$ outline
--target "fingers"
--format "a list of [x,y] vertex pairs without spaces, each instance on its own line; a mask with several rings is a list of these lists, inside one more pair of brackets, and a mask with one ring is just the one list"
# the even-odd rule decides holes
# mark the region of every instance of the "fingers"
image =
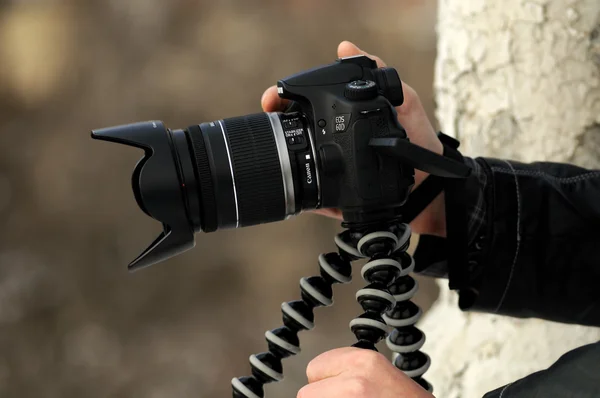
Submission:
[[344,41],[339,44],[337,52],[338,52],[338,57],[341,58],[359,55],[364,55],[376,61],[378,67],[384,67],[387,65],[378,57],[370,54],[364,51],[359,48],[354,44],[348,41]]
[[286,108],[290,101],[279,97],[276,86],[271,86],[264,92],[260,102],[264,112],[273,112],[282,111]]
[[374,351],[350,347],[343,347],[345,348],[334,349],[326,352],[316,357],[308,364],[307,371],[308,382],[312,383],[346,373],[353,373],[360,374],[367,376],[370,371],[382,364],[382,359],[386,364],[390,363],[379,353]]

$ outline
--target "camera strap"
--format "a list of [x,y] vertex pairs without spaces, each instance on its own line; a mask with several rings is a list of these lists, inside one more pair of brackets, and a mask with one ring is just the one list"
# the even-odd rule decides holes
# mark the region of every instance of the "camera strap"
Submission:
[[[433,175],[429,175],[410,195],[408,201],[403,207],[402,212],[404,222],[409,223],[421,213],[445,188],[445,178]],[[459,141],[439,131],[437,135],[443,145],[443,156],[445,156],[463,162],[463,157],[457,149],[460,145]]]
[[[413,191],[403,209],[403,220],[408,223],[415,219],[443,190],[445,195],[446,233],[446,239],[426,236],[422,236],[419,245],[419,253],[436,253],[445,252],[447,263],[447,271],[450,289],[460,289],[468,285],[467,262],[467,242],[468,238],[466,206],[463,200],[461,200],[464,184],[464,179],[443,178],[430,175]],[[444,147],[443,156],[462,162],[464,161],[462,154],[458,151],[459,141],[439,131],[437,134]],[[417,267],[424,270],[432,259],[425,260],[426,265]],[[425,246],[431,246],[431,250],[423,250]]]

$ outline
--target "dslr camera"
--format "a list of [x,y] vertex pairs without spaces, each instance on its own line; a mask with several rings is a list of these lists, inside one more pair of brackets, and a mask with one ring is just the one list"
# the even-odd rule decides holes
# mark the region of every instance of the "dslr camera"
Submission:
[[93,130],[92,138],[120,143],[144,149],[145,153],[133,171],[132,188],[138,205],[148,215],[161,222],[164,229],[154,242],[128,265],[132,270],[154,264],[193,247],[195,233],[242,227],[283,220],[308,210],[323,208],[339,208],[347,227],[398,219],[414,183],[414,167],[445,178],[465,176],[465,166],[409,142],[405,131],[398,121],[395,107],[403,103],[402,83],[395,68],[379,68],[371,58],[361,55],[339,59],[333,63],[292,75],[277,82],[278,96],[292,101],[285,112],[252,114],[197,124],[184,129],[168,130],[161,121],[151,121]]

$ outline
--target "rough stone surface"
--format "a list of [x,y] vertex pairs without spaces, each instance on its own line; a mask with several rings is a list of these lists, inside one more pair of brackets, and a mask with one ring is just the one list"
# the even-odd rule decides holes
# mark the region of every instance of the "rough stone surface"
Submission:
[[[507,0],[500,2],[440,0],[438,10],[438,57],[435,74],[435,86],[437,97],[437,115],[443,131],[461,140],[463,154],[470,156],[491,156],[526,161],[546,160],[573,163],[588,167],[600,167],[600,76],[599,49],[600,3],[596,0],[546,1]],[[548,366],[568,350],[600,339],[600,329],[552,323],[538,320],[516,320],[495,315],[465,314],[458,311],[456,293],[448,291],[445,283],[440,283],[442,295],[420,325],[429,339],[423,350],[432,355],[432,366],[427,375],[439,397],[480,397],[486,392]]]

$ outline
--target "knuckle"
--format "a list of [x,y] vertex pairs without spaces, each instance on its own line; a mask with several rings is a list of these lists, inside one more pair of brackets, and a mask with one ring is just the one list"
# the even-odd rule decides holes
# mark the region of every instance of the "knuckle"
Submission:
[[382,362],[384,358],[380,353],[370,350],[360,350],[354,354],[352,359],[354,364],[355,364],[367,374],[371,372],[377,371],[377,368],[380,367]]
[[346,384],[349,397],[357,397],[363,398],[369,396],[371,388],[370,387],[370,383],[368,379],[362,376],[358,376],[349,380]]

